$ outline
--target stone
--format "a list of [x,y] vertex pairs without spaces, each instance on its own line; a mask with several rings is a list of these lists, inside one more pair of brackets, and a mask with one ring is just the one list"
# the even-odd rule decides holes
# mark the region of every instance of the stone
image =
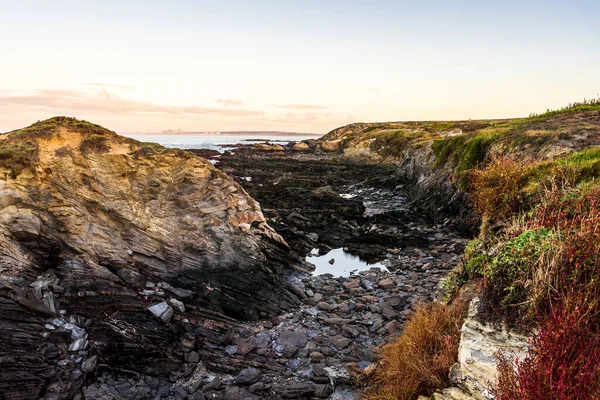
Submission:
[[185,311],[185,307],[184,303],[179,300],[172,298],[170,300],[169,298],[169,303],[173,308],[177,310],[181,313],[184,313]]
[[316,351],[310,353],[310,359],[311,363],[319,363],[323,361],[325,357],[322,353]]
[[235,378],[235,384],[242,386],[249,386],[259,381],[262,375],[261,371],[255,368],[246,368],[241,371]]
[[85,350],[88,348],[88,341],[85,339],[81,338],[74,341],[69,347],[69,351],[74,352],[78,351]]
[[332,265],[335,263],[335,259],[333,258],[332,258],[327,262]]
[[236,353],[242,356],[245,356],[252,352],[255,348],[255,346],[251,341],[247,340],[242,340],[244,341],[239,341],[237,347],[237,351]]
[[396,282],[391,279],[383,279],[378,282],[378,286],[383,289],[386,290],[388,290],[396,287]]
[[342,336],[335,336],[329,338],[329,342],[333,345],[339,350],[346,348],[351,342],[351,340]]
[[343,284],[344,287],[349,290],[349,289],[358,288],[360,285],[360,280],[358,279],[351,279]]
[[324,368],[330,381],[334,385],[350,385],[351,383],[350,375],[349,374],[343,365],[337,365],[333,366],[329,366]]
[[386,330],[388,334],[394,333],[402,327],[402,325],[400,322],[393,320],[395,321],[391,321],[384,325],[384,327]]
[[156,317],[160,319],[165,323],[169,323],[173,315],[173,308],[166,303],[167,302],[163,302],[150,307],[147,309]]
[[301,141],[293,145],[293,150],[298,151],[307,151],[311,148],[306,143]]
[[258,333],[254,339],[254,344],[256,348],[266,348],[269,346],[270,342],[270,335],[267,331],[263,331]]
[[343,336],[350,338],[355,338],[359,336],[360,335],[360,331],[357,326],[348,325],[344,325],[342,328],[342,332]]
[[333,309],[337,308],[328,303],[324,302],[319,302],[316,307],[322,310],[329,311],[335,310]]
[[289,358],[293,357],[298,351],[298,347],[293,345],[287,344],[285,346],[284,344],[283,355],[284,357]]
[[315,384],[313,396],[316,398],[326,399],[327,398],[333,394],[333,387],[329,384],[317,384],[316,386]]
[[197,352],[193,351],[185,353],[184,354],[184,358],[186,362],[191,363],[198,363],[200,360],[199,354]]
[[289,345],[294,346],[298,348],[304,348],[308,341],[307,335],[302,332],[297,332],[288,330],[284,330],[280,335],[277,340],[278,343],[282,345]]
[[202,391],[205,393],[212,391],[218,390],[223,386],[223,382],[222,381],[219,377],[216,377],[202,387]]
[[274,386],[274,391],[279,395],[281,399],[300,399],[309,397],[313,395],[315,388],[313,384],[309,383],[294,383],[292,382]]
[[82,367],[83,372],[87,374],[88,373],[92,372],[96,369],[98,361],[98,357],[99,356],[95,355],[93,356],[88,358],[83,362]]

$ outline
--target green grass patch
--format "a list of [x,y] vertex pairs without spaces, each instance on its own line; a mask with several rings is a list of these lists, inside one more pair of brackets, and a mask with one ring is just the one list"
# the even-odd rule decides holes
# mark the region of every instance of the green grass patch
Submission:
[[390,132],[385,132],[375,136],[374,140],[370,144],[370,150],[376,152],[384,158],[391,157],[398,157],[409,145],[413,141],[423,134],[421,133],[409,133],[401,130]]

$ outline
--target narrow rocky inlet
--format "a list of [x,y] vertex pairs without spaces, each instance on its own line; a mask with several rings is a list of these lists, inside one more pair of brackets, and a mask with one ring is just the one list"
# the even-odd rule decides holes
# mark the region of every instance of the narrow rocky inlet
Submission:
[[[180,342],[188,367],[170,375],[175,382],[167,391],[172,398],[249,399],[307,399],[311,398],[354,399],[359,397],[361,387],[367,384],[375,366],[377,350],[401,332],[404,321],[416,304],[433,300],[437,286],[448,270],[456,266],[466,241],[457,231],[454,220],[446,219],[434,222],[435,218],[415,212],[405,189],[409,184],[394,167],[340,161],[326,154],[262,151],[247,147],[239,147],[219,158],[217,166],[234,178],[260,203],[268,221],[296,252],[306,255],[318,248],[321,254],[337,247],[364,260],[364,269],[342,277],[329,274],[314,276],[309,273],[292,274],[288,276],[303,304],[290,312],[257,322],[235,324],[222,338],[202,338],[201,344],[191,339]],[[102,383],[98,382],[90,388],[99,397],[115,390],[112,384],[104,393]],[[146,389],[148,394],[155,395],[156,389],[149,383]],[[131,378],[129,385],[139,390],[139,382]],[[369,268],[368,264],[376,262],[383,267]],[[345,260],[331,259],[332,266]]]
[[[240,146],[218,157],[209,154],[218,167],[187,152],[137,142],[93,124],[60,116],[8,134],[5,145],[31,140],[35,163],[1,182],[0,243],[0,399],[264,399],[357,398],[375,368],[379,349],[402,332],[403,324],[417,303],[432,301],[441,280],[458,262],[466,240],[460,236],[462,221],[450,218],[443,208],[415,199],[414,180],[396,165],[351,161],[316,148],[300,149],[291,146]],[[319,264],[319,274],[314,274],[312,262]]]

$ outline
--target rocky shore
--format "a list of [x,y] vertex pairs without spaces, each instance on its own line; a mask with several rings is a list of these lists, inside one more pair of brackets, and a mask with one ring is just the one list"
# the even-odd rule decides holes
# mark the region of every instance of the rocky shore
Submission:
[[[410,196],[411,181],[393,166],[345,160],[310,146],[240,147],[213,160],[226,175],[202,159],[188,153],[140,144],[88,123],[60,117],[10,134],[4,146],[25,136],[37,144],[36,164],[1,183],[0,240],[3,245],[0,255],[0,395],[13,399],[265,399],[356,398],[375,368],[377,350],[401,332],[403,323],[417,302],[431,301],[443,276],[457,264],[466,240],[460,236],[460,221],[421,212]],[[363,269],[344,277],[331,275],[311,276],[310,252],[324,254],[334,249],[361,258]],[[82,145],[94,139],[93,152]],[[382,267],[369,269],[368,263],[378,263]]]

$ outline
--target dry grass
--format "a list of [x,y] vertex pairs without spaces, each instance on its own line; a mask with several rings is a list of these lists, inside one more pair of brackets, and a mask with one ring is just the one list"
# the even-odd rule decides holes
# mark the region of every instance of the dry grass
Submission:
[[380,355],[381,365],[376,372],[373,385],[365,393],[365,400],[411,400],[424,393],[430,393],[435,389],[444,387],[447,383],[449,370],[457,360],[460,337],[460,329],[467,312],[468,304],[468,298],[458,298],[450,305],[435,304],[418,306],[416,312],[408,322],[401,336],[394,342],[384,347]]

